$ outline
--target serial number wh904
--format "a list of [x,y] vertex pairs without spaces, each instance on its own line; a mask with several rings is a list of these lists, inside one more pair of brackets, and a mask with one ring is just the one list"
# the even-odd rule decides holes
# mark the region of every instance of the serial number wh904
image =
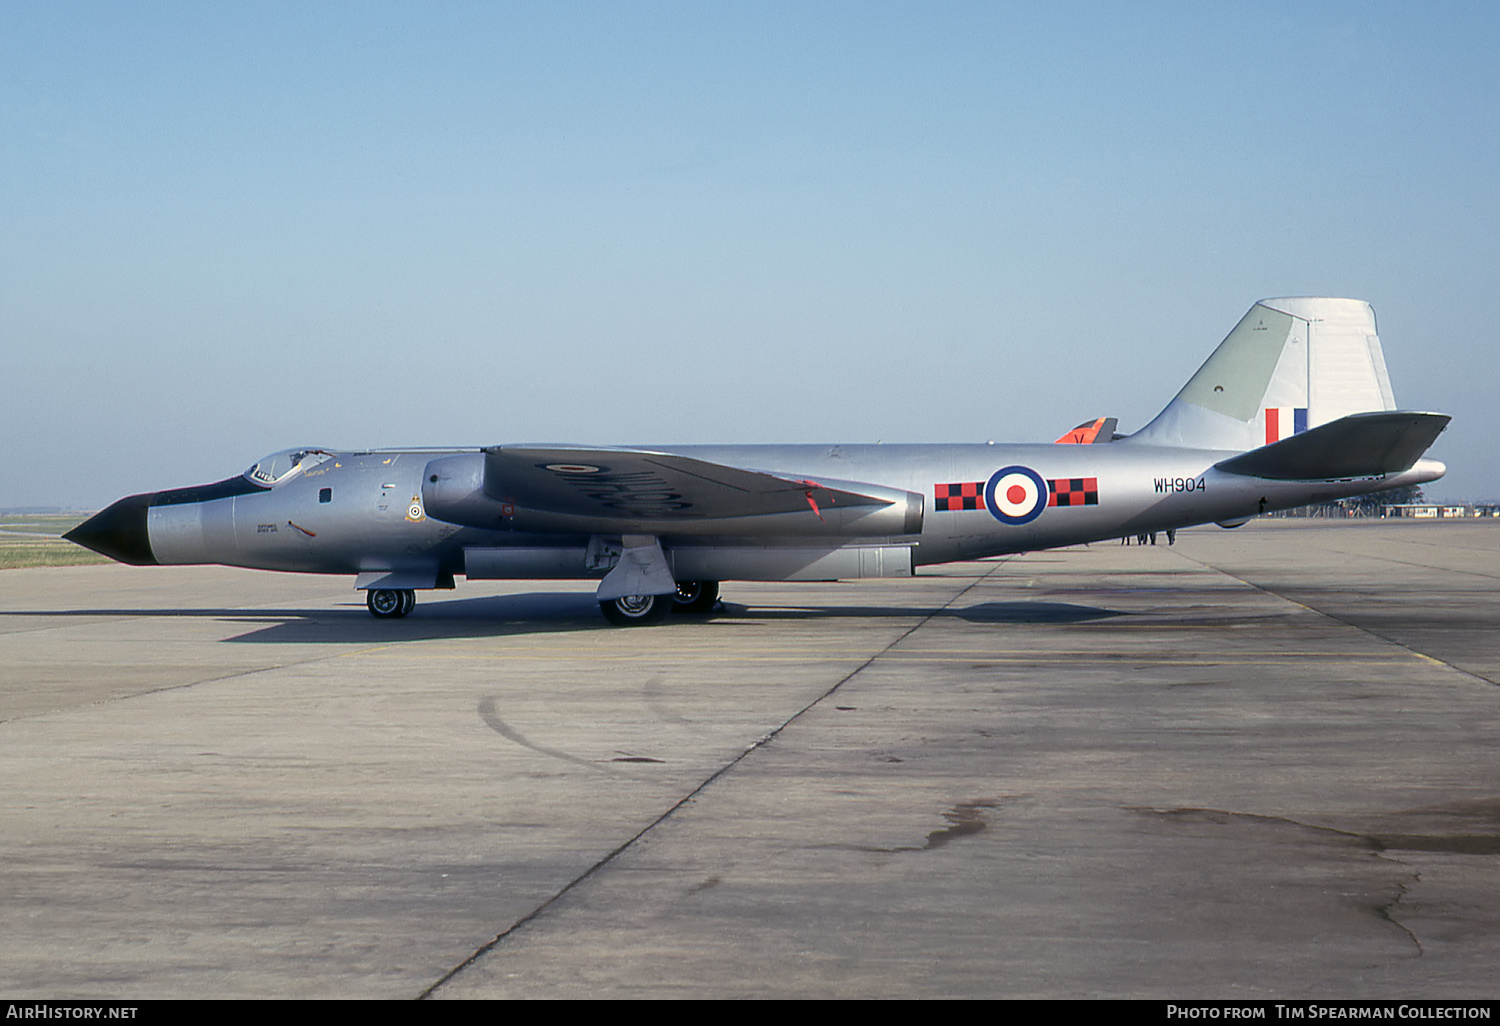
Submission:
[[1153,478],[1156,493],[1161,494],[1183,492],[1206,491],[1206,478],[1176,477],[1178,478]]

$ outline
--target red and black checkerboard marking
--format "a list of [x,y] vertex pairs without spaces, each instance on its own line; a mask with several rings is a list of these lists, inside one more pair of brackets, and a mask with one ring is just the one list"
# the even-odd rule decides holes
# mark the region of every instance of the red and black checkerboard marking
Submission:
[[1049,479],[1047,483],[1049,491],[1048,506],[1073,506],[1098,505],[1098,489],[1097,478],[1074,478],[1072,479]]
[[984,507],[984,492],[985,482],[966,482],[962,483],[935,484],[936,511],[956,510],[976,510]]

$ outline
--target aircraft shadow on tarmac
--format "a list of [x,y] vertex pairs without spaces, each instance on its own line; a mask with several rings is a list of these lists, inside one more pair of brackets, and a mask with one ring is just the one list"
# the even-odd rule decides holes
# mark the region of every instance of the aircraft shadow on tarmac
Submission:
[[[103,618],[209,618],[246,626],[249,631],[223,640],[227,642],[287,644],[372,643],[601,630],[619,631],[605,621],[591,595],[581,593],[539,592],[421,602],[411,616],[400,620],[374,620],[361,602],[334,609],[104,609],[8,611],[3,616]],[[876,618],[923,617],[955,618],[978,624],[1065,625],[1124,616],[1120,611],[1069,603],[1020,601],[983,603],[957,608],[869,605],[750,606],[722,601],[713,613],[669,619],[666,623],[747,625],[838,617]]]

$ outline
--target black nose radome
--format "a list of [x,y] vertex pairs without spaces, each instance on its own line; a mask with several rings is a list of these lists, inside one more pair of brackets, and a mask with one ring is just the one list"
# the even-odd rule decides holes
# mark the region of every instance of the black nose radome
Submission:
[[65,539],[121,562],[134,565],[158,565],[150,547],[147,521],[148,511],[155,493],[150,493],[122,498],[64,535]]

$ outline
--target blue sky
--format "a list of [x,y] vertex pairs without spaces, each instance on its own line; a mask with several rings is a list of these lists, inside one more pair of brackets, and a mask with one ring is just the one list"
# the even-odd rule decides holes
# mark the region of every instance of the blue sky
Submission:
[[126,493],[222,479],[276,448],[497,444],[503,442],[1049,441],[1082,419],[1109,414],[1133,431],[1164,405],[1256,298],[1344,294],[1374,303],[1398,403],[1456,417],[1432,453],[1451,467],[1430,496],[1500,498],[1493,397],[1500,369],[1488,308],[1497,301],[1500,9],[1491,4],[515,3],[11,3],[0,8],[0,503],[96,508]]

